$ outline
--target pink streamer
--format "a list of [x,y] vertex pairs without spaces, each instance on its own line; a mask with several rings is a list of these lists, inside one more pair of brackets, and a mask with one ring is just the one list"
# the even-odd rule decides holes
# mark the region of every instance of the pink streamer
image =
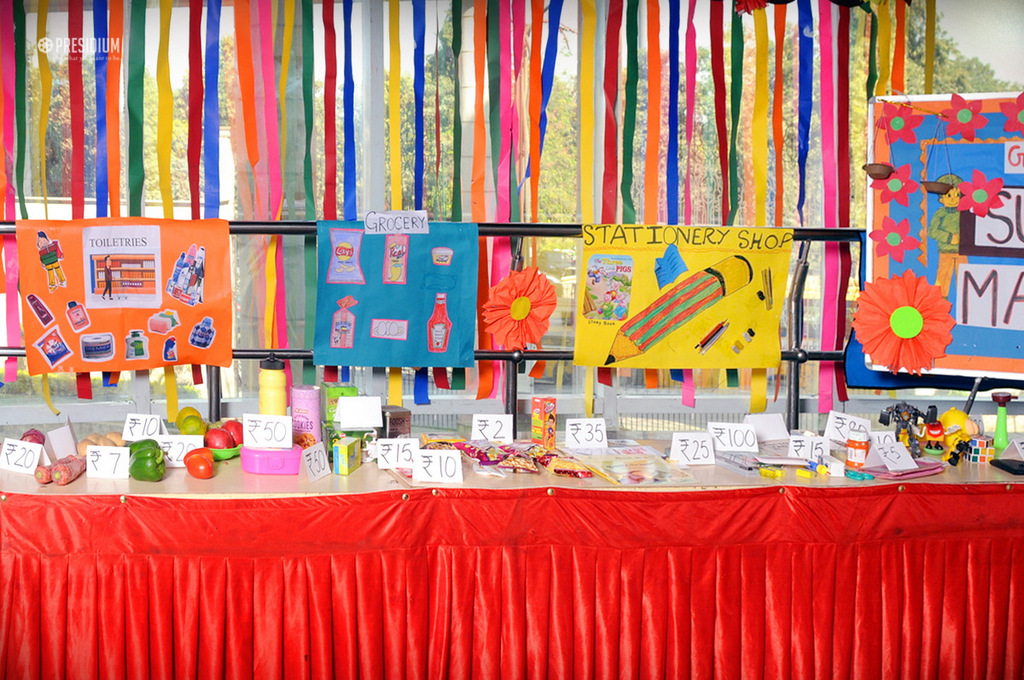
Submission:
[[683,379],[681,389],[681,401],[682,405],[691,408],[695,408],[695,393],[694,374],[692,369],[683,369]]
[[[509,274],[511,266],[510,237],[494,237],[492,246],[490,278],[492,287],[496,285]],[[494,379],[492,391],[488,398],[497,398],[502,394],[503,384],[505,378],[504,367],[504,362],[494,362]]]
[[[14,235],[8,234],[3,236],[3,255],[6,274],[6,311],[7,344],[12,347],[19,344],[21,337],[21,328],[19,320],[19,297],[18,292],[19,268],[16,239]],[[4,382],[11,383],[17,381],[17,357],[8,357],[5,362],[5,374]]]
[[[822,164],[824,188],[824,226],[830,228],[837,226],[838,216],[836,175],[837,171],[835,130],[834,81],[834,44],[832,18],[832,3],[828,0],[819,0],[819,37],[821,61],[820,76],[821,131],[822,143]],[[826,350],[835,349],[837,344],[838,302],[840,298],[839,281],[840,260],[838,243],[828,241],[825,245],[825,281],[822,316],[821,349]],[[819,412],[826,413],[834,407],[835,366],[833,362],[821,362],[819,368]]]
[[[694,19],[696,4],[697,0],[689,0],[685,41],[686,112],[685,135],[687,144],[686,159],[686,169],[684,185],[684,222],[687,226],[692,224],[691,179],[692,142],[694,129],[695,93],[697,66],[697,52]],[[691,402],[693,398],[692,389],[692,380],[684,380],[684,403],[687,385],[691,386]]]
[[[509,30],[502,30],[499,37],[500,55],[500,96],[499,103],[500,111],[501,139],[497,181],[496,186],[496,222],[508,222],[510,218],[510,177],[512,108],[511,85],[512,71],[510,62],[511,36]],[[509,26],[511,21],[509,2],[499,2],[499,22],[501,26]]]
[[[4,199],[6,220],[16,220],[15,189],[14,130],[15,108],[14,96],[15,82],[15,57],[13,27],[13,3],[5,3],[0,21],[0,49],[2,53],[2,94],[4,102],[2,128],[4,153],[0,153],[1,171],[5,174],[7,181]],[[3,235],[3,255],[6,271],[6,288],[7,344],[12,346],[20,344],[21,328],[19,320],[18,267],[16,239],[14,235]],[[13,382],[17,381],[17,357],[8,357],[5,361],[4,382]]]
[[260,56],[262,64],[264,113],[268,159],[267,175],[269,179],[270,219],[274,220],[279,219],[282,203],[282,189],[278,116],[275,81],[274,31],[271,0],[259,0],[259,14]]
[[[523,57],[525,20],[525,12],[526,2],[514,2],[513,7],[513,42],[512,46],[513,54],[514,79],[512,83],[513,93],[521,87],[520,76]],[[511,113],[511,151],[512,163],[520,157],[520,114],[516,96],[512,96]],[[516,177],[518,182],[520,177],[517,170]]]

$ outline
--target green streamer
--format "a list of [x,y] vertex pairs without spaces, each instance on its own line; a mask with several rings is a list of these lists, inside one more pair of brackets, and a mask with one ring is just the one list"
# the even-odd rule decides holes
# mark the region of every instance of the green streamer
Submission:
[[639,0],[628,0],[626,21],[627,45],[627,69],[623,121],[621,197],[623,202],[622,215],[623,222],[629,224],[636,222],[635,208],[632,196],[634,140],[637,112],[637,97],[639,61],[638,52],[638,22]]
[[866,97],[869,101],[874,95],[875,89],[879,77],[877,61],[878,25],[877,15],[868,1],[861,5],[861,8],[870,14],[869,68],[866,90]]
[[740,115],[742,102],[743,76],[743,63],[744,43],[742,19],[734,4],[731,25],[730,48],[731,79],[730,88],[730,117],[731,121],[729,166],[730,186],[730,208],[727,223],[735,226],[740,198],[739,155],[737,149],[737,141]]
[[26,141],[26,127],[27,123],[26,108],[27,97],[26,82],[26,54],[24,49],[20,49],[16,46],[24,46],[26,37],[25,24],[26,18],[23,0],[14,0],[14,14],[15,74],[16,155],[16,184],[19,202],[21,218],[27,220],[28,214],[25,199],[25,163],[28,152]]
[[454,102],[453,125],[453,168],[451,218],[452,222],[460,222],[462,218],[462,183],[461,176],[462,128],[460,109],[461,108],[459,70],[458,65],[462,42],[462,0],[452,0],[452,41],[451,45],[454,57]]
[[727,387],[735,388],[740,386],[738,369],[731,368],[726,370]]
[[466,372],[465,368],[459,367],[454,367],[452,370],[451,386],[452,390],[466,390]]
[[[305,145],[304,168],[305,200],[305,219],[310,220],[316,220],[316,204],[313,183],[312,152],[313,118],[314,46],[313,21],[313,0],[302,0],[302,28],[303,72],[302,76],[303,88],[303,99],[305,119]],[[311,347],[312,343],[306,346]]]
[[143,0],[134,0],[131,4],[128,55],[128,75],[126,92],[128,119],[128,152],[127,156],[129,188],[129,214],[135,216],[143,216],[144,163],[143,140],[145,51],[146,5]]

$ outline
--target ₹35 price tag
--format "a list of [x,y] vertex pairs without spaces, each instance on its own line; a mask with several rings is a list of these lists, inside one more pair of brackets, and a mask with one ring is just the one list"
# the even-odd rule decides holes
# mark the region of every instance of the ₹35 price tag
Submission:
[[721,452],[735,452],[757,454],[759,451],[755,428],[751,424],[709,422],[706,429],[712,438],[715,450]]
[[606,424],[604,418],[571,418],[566,420],[565,443],[566,447],[575,449],[602,448],[608,445],[607,441]]
[[128,442],[151,438],[156,438],[156,436],[162,433],[161,420],[159,416],[154,414],[128,414],[125,419],[122,435],[123,439]]
[[714,446],[711,436],[705,432],[691,433],[673,432],[669,460],[687,465],[710,465],[715,463]]
[[380,469],[414,468],[415,455],[419,448],[418,440],[411,438],[386,438],[377,440],[377,464]]
[[827,439],[845,444],[849,438],[850,431],[857,431],[868,433],[871,431],[871,423],[866,419],[834,411],[830,411],[827,422],[824,435]]
[[322,441],[317,443],[303,450],[302,454],[304,467],[310,482],[314,482],[332,473],[325,447]]
[[486,440],[506,444],[514,442],[514,433],[512,427],[513,416],[509,414],[474,414],[470,440]]
[[86,471],[87,476],[96,478],[129,479],[129,449],[124,447],[90,446],[86,450],[86,460],[87,464]]
[[0,453],[0,469],[13,472],[33,474],[40,461],[43,451],[42,445],[9,438],[5,438]]
[[200,435],[162,435],[153,437],[164,453],[165,467],[185,467],[184,458],[187,453],[193,450],[204,446],[204,438]]
[[288,416],[243,414],[243,445],[248,448],[267,449],[289,449],[293,447],[292,434],[292,419]]
[[828,441],[825,437],[815,436],[794,435],[789,438],[789,445],[787,455],[788,457],[804,459],[808,460],[821,461],[825,455],[829,454],[829,448]]
[[461,483],[463,479],[462,457],[459,451],[451,450],[417,449],[413,471],[413,481],[431,483]]

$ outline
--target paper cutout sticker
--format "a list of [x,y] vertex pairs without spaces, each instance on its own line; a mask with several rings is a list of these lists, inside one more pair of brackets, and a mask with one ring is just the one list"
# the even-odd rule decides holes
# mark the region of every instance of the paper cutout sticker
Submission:
[[360,266],[361,241],[363,234],[361,230],[342,229],[330,229],[331,252],[326,281],[330,283],[350,283],[361,284],[366,283]]
[[54,368],[74,354],[65,341],[61,333],[59,326],[54,326],[42,336],[33,343],[33,347],[40,351],[50,368]]
[[599,319],[619,321],[623,320],[628,316],[633,276],[633,258],[625,255],[608,255],[598,254],[592,256],[588,263],[584,304],[584,317],[591,319]]
[[385,242],[385,259],[383,277],[383,284],[405,284],[407,279],[408,265],[409,235],[405,234],[387,234]]
[[671,244],[664,250],[664,255],[660,258],[656,258],[655,273],[659,288],[663,288],[667,285],[671,284],[679,275],[687,271],[687,267],[680,254],[675,244]]

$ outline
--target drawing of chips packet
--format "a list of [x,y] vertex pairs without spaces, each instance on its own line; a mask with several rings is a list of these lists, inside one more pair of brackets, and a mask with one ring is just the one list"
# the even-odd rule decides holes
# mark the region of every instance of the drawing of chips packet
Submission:
[[407,279],[409,240],[408,234],[387,234],[385,241],[385,261],[383,283],[388,284],[405,284]]

